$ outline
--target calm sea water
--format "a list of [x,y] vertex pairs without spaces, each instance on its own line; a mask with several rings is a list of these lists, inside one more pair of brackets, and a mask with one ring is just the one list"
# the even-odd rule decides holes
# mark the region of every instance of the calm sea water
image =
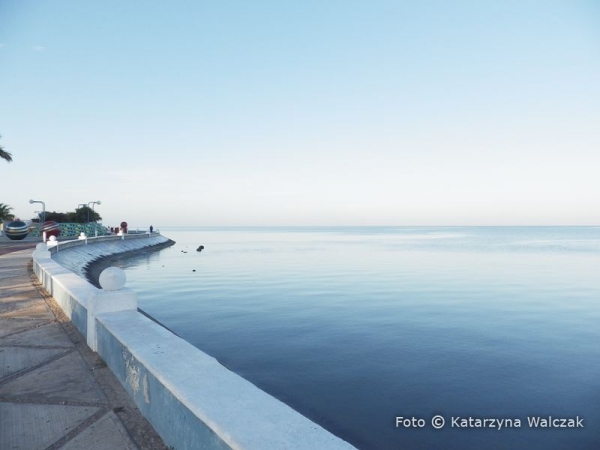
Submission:
[[[162,233],[178,242],[175,247],[124,262],[130,286],[140,293],[140,307],[197,347],[221,361],[226,366],[360,449],[600,449],[600,227],[419,228],[370,227],[362,228],[163,228]],[[521,428],[452,428],[452,417],[521,420]],[[542,429],[529,427],[528,416],[583,418],[584,429]],[[424,428],[396,427],[396,417],[424,419]],[[431,418],[441,414],[447,423],[440,431],[432,427]],[[195,252],[202,243],[206,250]]]

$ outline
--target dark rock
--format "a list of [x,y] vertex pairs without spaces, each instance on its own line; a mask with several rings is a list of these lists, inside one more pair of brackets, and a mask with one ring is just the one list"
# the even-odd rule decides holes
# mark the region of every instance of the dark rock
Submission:
[[197,249],[198,252],[202,251],[204,248],[203,244],[202,246],[201,244]]

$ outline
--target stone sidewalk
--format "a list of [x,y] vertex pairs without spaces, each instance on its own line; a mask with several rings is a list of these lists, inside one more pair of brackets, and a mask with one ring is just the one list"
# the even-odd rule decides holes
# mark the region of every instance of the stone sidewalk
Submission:
[[22,250],[0,253],[0,450],[53,450],[57,449],[116,450],[167,450],[160,438],[139,412],[131,399],[101,359],[87,347],[84,337],[75,328],[50,296],[44,291],[31,271],[31,254],[33,249]]

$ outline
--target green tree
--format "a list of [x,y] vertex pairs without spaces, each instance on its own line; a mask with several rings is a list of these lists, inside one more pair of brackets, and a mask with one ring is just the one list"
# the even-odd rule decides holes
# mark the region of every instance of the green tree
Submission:
[[[68,215],[68,213],[65,213],[53,211],[52,212],[46,211],[45,214],[45,220],[48,221],[54,221],[59,223],[70,222]],[[41,213],[39,213],[39,221],[41,222],[42,218],[41,217]]]
[[70,222],[81,223],[87,223],[89,218],[89,222],[96,222],[102,219],[100,215],[91,208],[85,206],[76,209],[75,212],[70,213]]
[[98,221],[102,219],[100,215],[96,212],[87,206],[82,206],[84,207],[78,208],[74,211],[64,213],[55,211],[49,212],[47,211],[45,214],[46,221],[53,221],[61,223],[69,222],[72,223],[88,223],[88,211],[89,213],[89,218],[90,222],[94,222]]
[[9,221],[14,220],[14,215],[9,212],[13,209],[13,208],[8,205],[6,205],[2,203],[0,203],[0,221]]
[[11,153],[5,151],[1,145],[0,148],[0,158],[5,160],[9,162],[12,162],[12,157]]

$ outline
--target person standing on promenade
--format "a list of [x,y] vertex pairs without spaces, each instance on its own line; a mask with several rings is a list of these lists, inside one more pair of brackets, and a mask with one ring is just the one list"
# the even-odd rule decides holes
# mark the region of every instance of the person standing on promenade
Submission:
[[151,224],[149,228],[150,230],[151,235],[153,232],[153,227]]

